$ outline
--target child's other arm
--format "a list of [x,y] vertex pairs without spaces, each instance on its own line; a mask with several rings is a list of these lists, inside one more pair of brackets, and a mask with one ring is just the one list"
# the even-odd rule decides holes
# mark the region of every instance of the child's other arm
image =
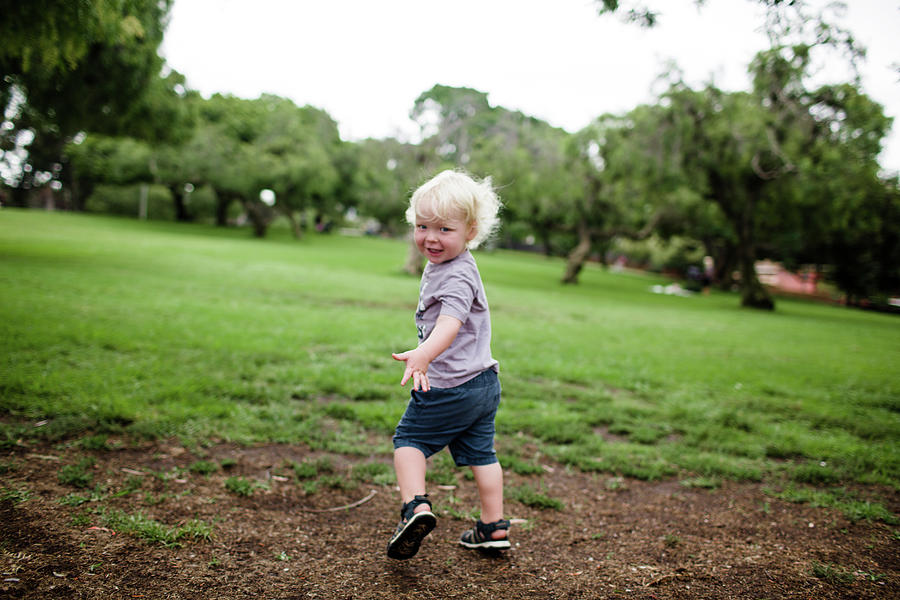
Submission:
[[391,354],[395,360],[404,361],[406,366],[401,382],[401,387],[412,377],[414,390],[428,391],[430,387],[427,376],[427,369],[431,362],[451,345],[463,323],[457,318],[445,315],[440,315],[437,320],[435,326],[428,338],[415,349],[401,353]]

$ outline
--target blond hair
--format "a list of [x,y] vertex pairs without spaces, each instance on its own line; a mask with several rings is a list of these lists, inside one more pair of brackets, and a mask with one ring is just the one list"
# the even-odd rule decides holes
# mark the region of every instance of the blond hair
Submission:
[[479,182],[466,173],[453,170],[445,170],[422,185],[412,194],[405,218],[411,225],[415,225],[416,218],[425,216],[420,208],[427,207],[429,215],[444,220],[461,217],[468,226],[475,225],[476,229],[475,237],[467,243],[468,248],[475,249],[492,235],[500,224],[499,213],[501,202],[494,190],[489,176]]

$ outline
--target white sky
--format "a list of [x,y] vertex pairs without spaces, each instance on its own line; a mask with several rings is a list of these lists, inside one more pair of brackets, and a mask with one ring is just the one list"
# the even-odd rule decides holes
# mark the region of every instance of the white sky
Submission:
[[[338,123],[343,139],[394,136],[415,141],[418,127],[407,117],[416,97],[436,84],[471,87],[488,94],[490,104],[518,110],[574,132],[605,112],[620,113],[654,99],[654,82],[668,61],[675,61],[691,85],[700,86],[711,80],[726,90],[749,90],[746,68],[755,53],[768,45],[762,33],[763,15],[758,0],[710,0],[699,10],[692,0],[652,0],[648,3],[662,12],[659,25],[651,31],[623,23],[613,16],[598,17],[594,0],[316,0],[175,0],[162,51],[170,66],[186,76],[190,87],[208,96],[217,91],[251,99],[268,92],[326,110]],[[841,21],[869,51],[863,70],[862,89],[883,106],[896,122],[880,161],[886,169],[900,172],[900,0],[850,0],[846,17]],[[825,73],[824,78],[846,81],[847,75]],[[813,5],[824,6],[828,0],[812,0]]]

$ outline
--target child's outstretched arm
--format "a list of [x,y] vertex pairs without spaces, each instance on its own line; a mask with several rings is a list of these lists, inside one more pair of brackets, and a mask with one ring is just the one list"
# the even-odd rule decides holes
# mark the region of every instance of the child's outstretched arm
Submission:
[[430,387],[427,376],[427,369],[431,362],[451,345],[457,334],[462,324],[458,318],[442,315],[437,318],[435,326],[428,338],[416,348],[402,353],[393,353],[392,357],[396,360],[406,362],[406,367],[401,382],[402,387],[411,377],[413,381],[413,390],[429,391]]

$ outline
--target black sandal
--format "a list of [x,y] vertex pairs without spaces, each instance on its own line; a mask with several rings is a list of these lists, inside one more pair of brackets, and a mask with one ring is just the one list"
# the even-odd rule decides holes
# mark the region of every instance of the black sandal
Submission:
[[[430,511],[431,503],[427,495],[416,495],[413,500],[403,505],[400,511],[401,521],[397,528],[388,545],[387,553],[390,558],[401,560],[408,559],[414,556],[418,551],[421,543],[436,525],[436,516]],[[429,505],[429,510],[415,512],[415,508],[421,504]]]
[[[510,521],[502,519],[491,523],[484,523],[480,520],[477,521],[475,527],[463,533],[459,543],[467,548],[478,549],[493,549],[502,550],[510,548],[509,535],[508,531],[510,526]],[[493,540],[492,535],[495,530],[507,530],[507,537]]]

